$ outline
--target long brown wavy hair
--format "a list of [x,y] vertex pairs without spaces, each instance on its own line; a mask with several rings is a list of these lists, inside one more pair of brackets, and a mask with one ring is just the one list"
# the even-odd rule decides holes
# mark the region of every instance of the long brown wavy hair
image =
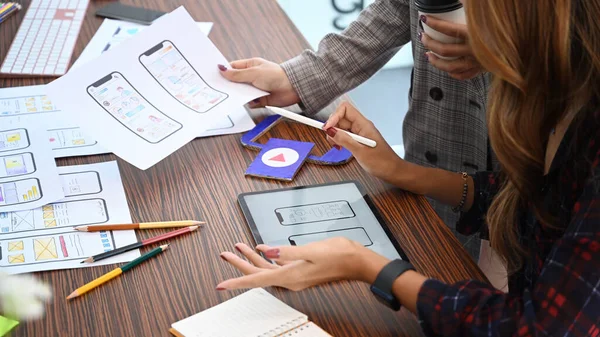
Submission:
[[559,226],[548,213],[543,210],[541,197],[539,193],[543,179],[546,148],[551,131],[560,122],[600,101],[600,0],[466,0],[465,5],[471,46],[477,59],[483,67],[493,74],[487,109],[487,119],[491,145],[501,164],[503,179],[501,190],[493,202],[487,214],[491,245],[503,259],[511,274],[521,268],[523,259],[527,252],[520,244],[517,222],[519,210],[529,206],[534,208],[537,217],[544,225]]

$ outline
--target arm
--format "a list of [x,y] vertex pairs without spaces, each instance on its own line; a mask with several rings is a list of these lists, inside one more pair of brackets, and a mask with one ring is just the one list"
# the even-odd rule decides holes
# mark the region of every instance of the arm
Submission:
[[300,55],[282,64],[284,70],[308,112],[317,112],[337,97],[357,86],[368,79],[388,61],[402,46],[411,40],[410,15],[409,0],[378,0],[361,12],[360,16],[341,34],[329,34],[320,42],[317,53],[308,49]]
[[599,175],[600,169],[596,169],[594,180],[590,180],[572,211],[573,215],[564,235],[557,241],[550,252],[532,289],[525,289],[523,296],[507,295],[489,285],[473,281],[460,282],[453,285],[447,285],[435,280],[428,280],[423,284],[418,297],[418,314],[426,334],[436,336],[453,334],[464,335],[486,334],[492,331],[504,336],[519,335],[587,336],[600,334],[598,316],[600,309],[600,296],[597,291],[600,280],[600,199]]

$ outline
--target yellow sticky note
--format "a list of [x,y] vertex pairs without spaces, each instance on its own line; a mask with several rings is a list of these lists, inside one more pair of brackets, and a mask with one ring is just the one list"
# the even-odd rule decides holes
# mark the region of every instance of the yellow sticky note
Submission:
[[56,227],[56,220],[45,220],[44,223],[45,223],[45,227]]
[[43,211],[53,211],[54,207],[53,209],[53,205],[44,205],[42,208]]
[[7,141],[10,142],[18,141],[21,140],[21,136],[20,133],[12,133],[14,134],[9,134],[7,137]]
[[19,251],[24,249],[24,245],[22,240],[18,240],[20,241],[9,241],[8,246],[8,251]]
[[25,261],[24,254],[18,254],[16,255],[10,255],[8,256],[8,260],[9,264],[13,264],[24,263]]
[[52,210],[50,211],[44,211],[43,214],[43,218],[46,219],[54,218],[54,211]]

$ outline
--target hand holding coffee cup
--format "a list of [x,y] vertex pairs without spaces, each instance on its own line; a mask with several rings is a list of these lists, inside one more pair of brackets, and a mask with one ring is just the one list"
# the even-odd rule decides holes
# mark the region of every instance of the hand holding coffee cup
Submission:
[[431,64],[437,68],[448,73],[452,78],[463,80],[473,78],[482,72],[482,68],[473,56],[472,51],[467,41],[468,34],[464,9],[460,1],[454,0],[415,0],[415,4],[419,10],[420,18],[423,28],[423,33],[419,33],[419,37],[425,48],[429,50],[426,54]]

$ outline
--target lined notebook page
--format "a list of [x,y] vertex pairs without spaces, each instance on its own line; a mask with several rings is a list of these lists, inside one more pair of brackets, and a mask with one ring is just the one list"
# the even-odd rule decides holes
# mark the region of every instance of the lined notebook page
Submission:
[[333,337],[323,330],[318,326],[312,322],[308,322],[300,327],[292,330],[280,335],[280,337]]
[[307,316],[297,311],[279,300],[261,288],[256,288],[211,308],[171,325],[173,328],[186,337],[274,337],[300,326],[307,322]]

